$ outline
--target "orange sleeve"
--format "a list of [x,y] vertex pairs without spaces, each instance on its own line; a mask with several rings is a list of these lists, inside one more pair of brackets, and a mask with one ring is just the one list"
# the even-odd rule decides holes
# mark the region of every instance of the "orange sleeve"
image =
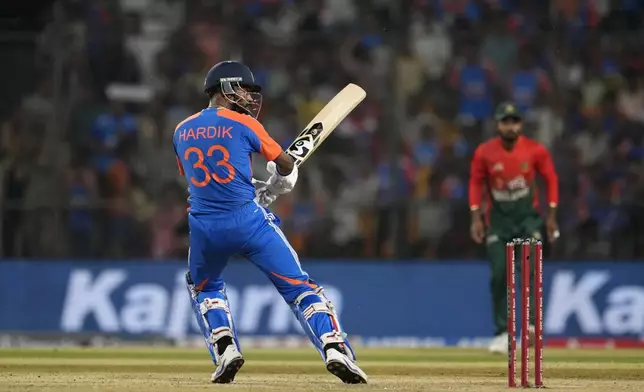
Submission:
[[217,113],[222,117],[224,117],[240,123],[244,125],[252,131],[257,137],[260,143],[260,153],[269,161],[275,160],[282,152],[281,146],[272,138],[270,136],[261,124],[255,118],[227,109],[222,109]]
[[266,131],[262,125],[258,122],[256,123],[260,126],[256,128],[250,128],[257,136],[260,141],[260,152],[268,161],[272,161],[278,158],[282,151],[281,147]]
[[486,170],[482,154],[482,148],[478,147],[475,151],[471,164],[469,184],[469,202],[470,210],[474,211],[480,208],[484,183],[486,176]]
[[536,168],[540,175],[544,178],[547,189],[547,199],[548,205],[552,208],[557,207],[559,194],[558,185],[558,177],[550,154],[543,145],[538,145],[535,158],[536,158],[536,163],[535,161]]

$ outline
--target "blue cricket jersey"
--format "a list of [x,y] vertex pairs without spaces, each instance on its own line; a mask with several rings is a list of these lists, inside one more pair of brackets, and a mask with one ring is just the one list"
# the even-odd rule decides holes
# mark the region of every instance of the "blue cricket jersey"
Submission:
[[457,75],[459,82],[460,102],[459,113],[463,115],[469,115],[480,121],[490,116],[493,110],[493,101],[492,90],[488,76],[488,72],[483,65],[466,65],[459,69]]
[[255,199],[255,188],[252,182],[251,153],[260,153],[269,161],[275,160],[282,151],[278,143],[270,137],[261,124],[253,117],[223,108],[207,108],[189,117],[177,125],[173,138],[174,146],[180,173],[185,176],[188,183],[190,214],[209,214],[224,213],[238,208]]
[[539,91],[539,75],[537,71],[533,70],[529,70],[525,71],[517,71],[512,77],[510,83],[510,90],[512,98],[521,111],[524,113],[528,112],[532,107]]

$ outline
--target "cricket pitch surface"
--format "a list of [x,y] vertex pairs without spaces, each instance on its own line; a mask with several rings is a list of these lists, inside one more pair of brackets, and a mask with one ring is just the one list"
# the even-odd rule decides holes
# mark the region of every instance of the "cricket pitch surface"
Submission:
[[[92,348],[0,349],[0,391],[33,392],[127,391],[146,392],[227,390],[232,391],[282,391],[289,392],[332,391],[476,391],[487,392],[507,390],[507,356],[489,354],[485,350],[452,348],[408,349],[363,348],[357,350],[359,364],[370,377],[368,385],[345,385],[325,370],[322,360],[313,349],[257,349],[244,351],[246,362],[232,385],[210,385],[209,378],[214,369],[205,349],[163,348],[128,348]],[[544,349],[544,383],[549,391],[595,391],[599,392],[644,391],[644,350],[572,350]],[[531,383],[535,374],[531,371]]]

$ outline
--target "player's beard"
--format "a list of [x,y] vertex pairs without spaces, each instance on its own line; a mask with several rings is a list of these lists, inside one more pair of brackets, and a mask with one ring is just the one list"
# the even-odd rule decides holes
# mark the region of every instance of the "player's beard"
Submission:
[[259,116],[262,104],[262,96],[260,93],[256,93],[248,93],[252,98],[248,99],[241,98],[233,102],[236,111],[246,114],[248,114],[255,118]]
[[518,139],[520,133],[518,132],[511,131],[509,132],[503,132],[505,133],[499,132],[500,138],[505,142],[511,143],[514,142]]
[[511,143],[515,142],[517,140],[521,133],[521,128],[512,127],[514,128],[509,128],[503,131],[499,128],[498,131],[499,135],[504,142]]
[[248,114],[257,119],[262,106],[262,96],[261,92],[249,91],[238,85],[236,88],[235,93],[231,94],[223,94],[223,96],[231,105],[231,109],[243,114]]

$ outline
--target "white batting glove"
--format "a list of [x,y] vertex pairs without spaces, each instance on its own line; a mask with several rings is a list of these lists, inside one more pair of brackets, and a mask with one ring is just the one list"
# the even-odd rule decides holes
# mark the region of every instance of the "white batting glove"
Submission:
[[275,201],[278,195],[273,193],[268,190],[268,182],[257,180],[252,177],[252,183],[256,188],[255,195],[256,195],[255,199],[259,205],[263,207],[267,207]]
[[288,175],[284,176],[278,173],[276,164],[272,161],[267,163],[267,170],[271,175],[268,180],[268,184],[267,188],[271,193],[279,195],[289,193],[294,187],[297,181],[298,177],[298,170],[297,165],[294,165],[292,172]]
[[268,189],[264,188],[264,189],[259,190],[256,192],[257,202],[260,206],[264,207],[268,207],[269,206],[277,199],[278,195],[271,193]]
[[268,184],[268,182],[255,179],[256,178],[251,178],[251,181],[252,183],[255,187],[258,190],[263,187],[266,187]]

